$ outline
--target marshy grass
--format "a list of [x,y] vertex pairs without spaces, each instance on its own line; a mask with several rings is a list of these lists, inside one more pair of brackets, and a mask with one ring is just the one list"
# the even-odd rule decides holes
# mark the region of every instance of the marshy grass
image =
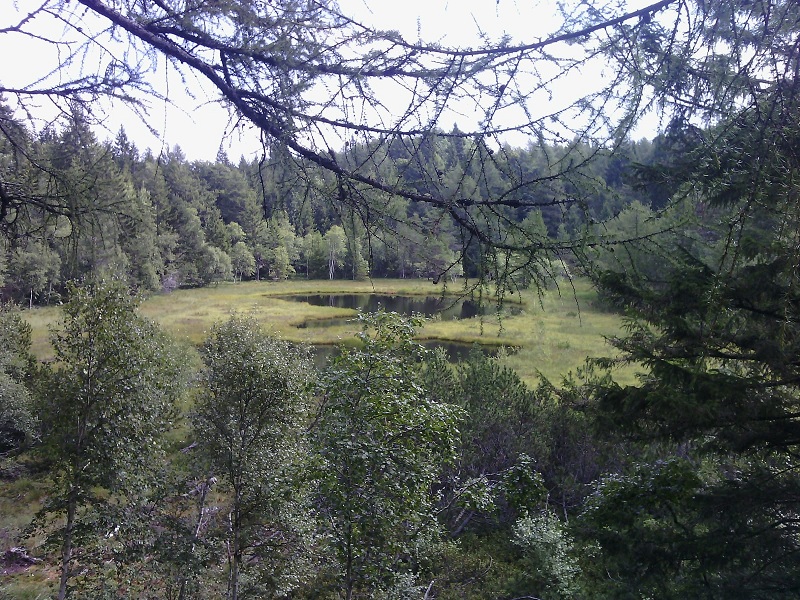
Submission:
[[[327,327],[301,327],[305,322],[334,318],[355,319],[356,310],[299,303],[279,297],[288,295],[377,293],[391,295],[437,296],[445,294],[457,297],[464,289],[452,284],[446,290],[425,280],[374,280],[360,282],[337,280],[302,280],[225,283],[205,288],[177,290],[171,293],[151,295],[139,308],[143,315],[159,323],[174,337],[191,345],[201,344],[214,323],[224,320],[232,313],[252,313],[270,333],[290,341],[319,345],[350,343],[358,328],[355,322],[345,322]],[[612,351],[605,338],[621,333],[620,316],[599,310],[595,306],[595,293],[587,281],[564,282],[541,295],[530,289],[508,300],[522,308],[520,314],[490,314],[477,318],[449,321],[431,319],[419,332],[418,339],[440,339],[469,344],[507,346],[510,350],[502,360],[528,382],[536,381],[540,372],[556,384],[565,375],[584,364],[586,358],[611,355]],[[38,357],[46,359],[53,355],[48,340],[48,328],[56,325],[60,315],[59,308],[43,308],[24,312],[33,329],[33,350]],[[632,379],[632,372],[620,374],[622,380]],[[483,301],[491,307],[493,300],[486,296]]]

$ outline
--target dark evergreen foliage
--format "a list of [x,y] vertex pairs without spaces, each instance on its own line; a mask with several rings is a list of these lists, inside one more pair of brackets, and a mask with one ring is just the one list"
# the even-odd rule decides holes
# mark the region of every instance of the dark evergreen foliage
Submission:
[[[8,114],[9,132],[18,132],[0,150],[7,176],[21,195],[26,186],[40,187],[24,178],[48,176],[49,188],[39,200],[28,196],[7,200],[5,221],[6,235],[3,290],[7,298],[32,304],[58,302],[67,284],[95,273],[125,278],[131,286],[146,290],[205,285],[224,279],[284,278],[294,273],[311,278],[422,277],[431,279],[491,277],[506,282],[510,290],[543,281],[552,274],[545,255],[495,249],[493,243],[548,245],[559,232],[578,233],[588,222],[605,220],[636,198],[621,174],[631,160],[618,155],[609,168],[599,149],[580,149],[595,162],[585,164],[570,185],[595,189],[593,200],[567,221],[563,211],[573,191],[555,186],[536,195],[524,187],[508,192],[521,177],[550,178],[553,158],[568,152],[568,148],[505,149],[489,163],[477,162],[482,148],[459,134],[438,132],[388,148],[397,164],[378,161],[379,151],[370,143],[350,145],[338,158],[372,176],[400,180],[416,193],[425,194],[433,183],[483,201],[509,194],[526,194],[524,208],[503,210],[500,221],[483,223],[493,232],[493,241],[469,235],[453,217],[432,211],[426,203],[378,194],[366,187],[340,186],[315,165],[291,158],[278,150],[265,162],[188,162],[178,146],[156,159],[148,151],[141,155],[122,128],[113,143],[99,143],[90,129],[86,117],[77,110],[60,130],[51,130],[36,140]],[[646,162],[649,143],[628,143],[631,155]],[[328,234],[333,226],[341,228],[344,242]],[[503,228],[511,223],[520,230],[511,237]],[[375,209],[364,213],[363,202]],[[19,154],[23,143],[30,154]],[[534,220],[544,226],[528,227]]]
[[[660,273],[602,272],[597,283],[630,314],[629,335],[614,341],[626,359],[647,369],[638,386],[604,388],[597,407],[605,427],[651,447],[650,453],[667,461],[638,466],[631,475],[607,478],[598,489],[587,520],[603,545],[603,554],[620,587],[640,590],[668,579],[676,583],[664,597],[720,597],[787,598],[800,594],[800,553],[797,498],[800,487],[800,469],[796,457],[800,436],[800,374],[797,358],[800,347],[797,230],[797,186],[800,98],[795,80],[774,86],[769,93],[722,123],[705,131],[689,128],[682,133],[682,154],[660,168],[643,172],[644,177],[668,178],[674,189],[700,191],[704,245],[670,247]],[[641,480],[648,469],[659,474],[646,483]],[[649,498],[636,494],[645,484],[652,492]],[[665,519],[663,526],[654,527],[652,519]],[[641,570],[629,569],[635,556]]]

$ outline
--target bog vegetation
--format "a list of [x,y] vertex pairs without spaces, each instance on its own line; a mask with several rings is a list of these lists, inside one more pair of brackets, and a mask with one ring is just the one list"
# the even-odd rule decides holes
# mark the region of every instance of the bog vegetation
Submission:
[[[800,155],[800,4],[787,0],[661,1],[636,9],[590,2],[563,3],[560,28],[534,43],[488,37],[472,50],[406,38],[350,18],[332,1],[221,2],[46,0],[0,29],[0,35],[55,45],[61,62],[23,87],[0,84],[0,275],[5,304],[0,312],[0,429],[3,568],[1,598],[442,598],[797,598],[800,594],[800,472],[799,189]],[[528,315],[484,322],[484,334],[504,340],[510,327],[527,328],[524,352],[497,359],[476,351],[457,364],[415,342],[419,336],[453,334],[454,327],[381,311],[360,316],[356,339],[318,371],[290,338],[291,318],[268,330],[248,305],[234,315],[215,314],[214,297],[284,286],[366,285],[385,276],[503,305],[525,299]],[[159,94],[148,77],[162,58],[183,76],[204,78],[236,116],[258,127],[265,143],[261,160],[189,162],[177,146],[157,155],[135,147],[123,129],[109,142],[94,134],[103,98],[113,97],[142,109],[142,95]],[[532,306],[551,307],[555,282],[580,317],[587,295],[623,327],[609,330],[611,346],[581,365],[540,369]],[[614,76],[568,100],[555,99],[556,83],[595,66],[597,56]],[[31,329],[19,305],[34,319],[55,317],[46,361],[33,356]],[[631,140],[632,127],[649,110],[661,116],[660,132],[649,140]],[[442,124],[444,114],[462,114],[466,101],[481,121],[468,131]],[[61,116],[37,128],[38,97],[51,101]],[[193,296],[209,305],[183,322],[175,315]],[[389,88],[407,108],[396,113],[380,97]],[[54,15],[67,28],[61,38],[40,24]],[[510,130],[527,136],[528,146],[516,148],[502,138]]]

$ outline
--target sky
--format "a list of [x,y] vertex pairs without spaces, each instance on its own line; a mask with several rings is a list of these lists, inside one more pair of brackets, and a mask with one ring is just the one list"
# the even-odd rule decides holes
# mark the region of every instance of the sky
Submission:
[[[171,103],[151,99],[148,108],[149,129],[138,116],[119,104],[107,110],[102,129],[97,132],[100,139],[113,138],[122,125],[141,151],[148,147],[156,154],[177,144],[190,160],[214,160],[220,147],[236,162],[241,154],[248,158],[260,154],[259,132],[246,122],[236,127],[226,110],[214,101],[215,91],[211,85],[200,80],[184,80],[173,69],[166,69],[162,59],[160,69],[153,77],[154,85],[171,98]],[[342,12],[376,28],[397,30],[408,40],[438,41],[449,46],[467,47],[479,45],[479,32],[495,40],[507,34],[513,41],[530,42],[545,36],[556,27],[558,22],[553,2],[528,0],[339,0]],[[0,80],[7,86],[22,86],[35,80],[35,73],[43,72],[59,61],[51,49],[45,50],[33,42],[27,47],[15,39],[9,48],[10,36],[0,35],[0,53],[4,56],[25,56],[25,60],[6,62],[0,70]],[[38,0],[2,0],[0,11],[0,28],[14,18],[14,13],[24,13],[33,8]],[[442,122],[441,126],[448,130],[455,122]],[[48,106],[42,106],[42,114],[46,114]],[[462,129],[468,129],[470,125],[461,123]]]
[[[555,22],[553,3],[511,0],[366,0],[339,0],[342,12],[379,29],[396,30],[409,40],[436,41],[450,45],[468,47],[479,43],[478,31],[482,31],[495,39],[509,34],[514,40],[529,41],[534,34],[533,23],[544,36]],[[221,145],[235,163],[242,154],[247,158],[261,154],[259,132],[246,122],[237,127],[231,124],[228,112],[213,101],[215,91],[199,82],[195,100],[182,93],[180,81],[176,74],[162,73],[158,79],[171,80],[170,95],[182,109],[162,103],[154,104],[151,113],[153,125],[163,133],[160,137],[151,136],[146,127],[136,124],[136,117],[120,109],[119,114],[109,121],[108,129],[116,132],[118,120],[139,144],[148,146],[156,152],[177,143],[189,159],[214,160]],[[448,130],[454,122],[441,124]]]

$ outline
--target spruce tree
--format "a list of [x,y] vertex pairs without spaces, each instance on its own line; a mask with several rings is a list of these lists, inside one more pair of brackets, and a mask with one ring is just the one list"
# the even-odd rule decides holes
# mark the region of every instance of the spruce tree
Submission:
[[605,431],[619,430],[641,448],[639,464],[600,483],[583,522],[603,546],[604,568],[620,586],[641,593],[655,593],[667,580],[675,583],[659,597],[714,597],[789,598],[800,594],[800,517],[797,500],[800,489],[800,421],[800,287],[797,275],[800,270],[798,188],[800,133],[800,83],[793,79],[777,83],[753,104],[705,131],[686,125],[672,130],[673,154],[670,163],[640,174],[645,178],[657,176],[677,191],[701,200],[694,207],[702,222],[693,244],[677,244],[662,256],[661,269],[600,272],[597,280],[608,297],[630,312],[628,336],[613,341],[626,361],[642,366],[644,373],[637,385],[605,387],[599,394],[599,417]]

